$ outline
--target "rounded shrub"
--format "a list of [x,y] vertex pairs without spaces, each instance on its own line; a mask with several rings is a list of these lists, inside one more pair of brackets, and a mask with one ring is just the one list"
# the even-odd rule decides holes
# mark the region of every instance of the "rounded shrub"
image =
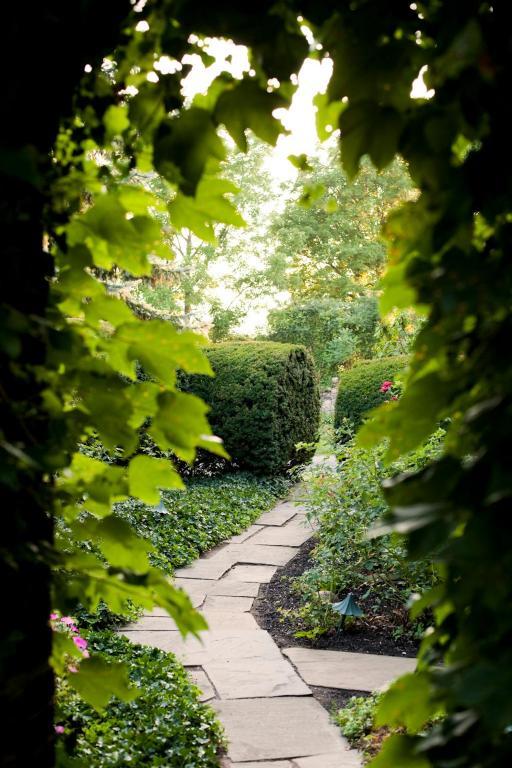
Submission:
[[224,342],[207,347],[206,351],[216,377],[190,376],[183,380],[182,388],[201,397],[210,407],[209,419],[214,433],[221,437],[232,460],[237,466],[263,474],[276,473],[307,458],[311,451],[296,449],[296,443],[313,443],[317,438],[319,424],[320,402],[318,383],[312,357],[303,346],[273,342]]
[[353,429],[357,429],[361,423],[366,412],[389,399],[389,392],[381,392],[381,387],[384,381],[394,381],[394,378],[406,368],[409,357],[405,355],[361,361],[348,370],[340,372],[340,379],[335,408],[335,427],[339,428],[346,424],[346,419]]

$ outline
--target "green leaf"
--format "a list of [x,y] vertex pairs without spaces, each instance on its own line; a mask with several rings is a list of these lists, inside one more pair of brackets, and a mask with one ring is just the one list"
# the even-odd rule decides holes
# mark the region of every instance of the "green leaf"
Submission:
[[168,209],[171,221],[176,230],[188,229],[203,241],[211,243],[216,246],[218,243],[213,226],[214,222],[208,212],[203,211],[198,205],[195,198],[179,193],[169,205]]
[[57,486],[62,493],[79,498],[86,496],[83,506],[96,516],[100,517],[110,513],[112,501],[126,498],[128,491],[124,470],[120,467],[113,466],[96,459],[87,456],[80,452],[76,452],[73,456],[70,466],[57,478]]
[[433,717],[439,713],[439,706],[433,702],[431,697],[432,693],[428,675],[420,672],[416,672],[404,676],[395,681],[392,685],[383,695],[378,707],[375,721],[377,726],[405,727],[410,733],[416,733]]
[[380,753],[368,764],[368,768],[431,768],[429,761],[424,757],[415,753],[415,740],[410,737],[403,735],[391,735],[384,743]]
[[165,119],[160,125],[154,145],[154,168],[170,182],[177,185],[187,195],[193,195],[211,157],[222,161],[226,155],[225,147],[217,132],[209,112],[196,106],[181,113],[178,117]]
[[197,446],[208,447],[208,437],[211,431],[206,415],[209,408],[201,399],[188,393],[176,392],[172,393],[163,393],[158,397],[159,409],[148,432],[158,445],[165,450],[172,450],[177,456],[185,461],[190,462],[194,460]]
[[110,105],[105,112],[103,118],[103,122],[106,129],[107,139],[110,139],[121,134],[129,127],[130,123],[128,116],[127,105]]
[[136,534],[129,523],[115,515],[111,515],[99,521],[95,521],[93,531],[96,541],[110,566],[127,570],[136,573],[146,573],[149,569],[148,553],[153,551],[153,546],[146,540]]
[[325,192],[325,185],[319,183],[311,185],[308,184],[304,185],[303,191],[299,200],[299,205],[305,208],[309,208],[316,202],[321,199]]
[[369,154],[372,161],[378,169],[382,169],[391,162],[398,150],[398,142],[402,128],[402,121],[400,115],[393,109],[389,107],[380,107],[371,101],[361,101],[350,105],[341,114],[339,122],[341,133],[341,150],[343,166],[351,179],[357,174],[361,157],[365,154]]
[[78,672],[68,675],[68,682],[88,704],[98,711],[102,711],[114,696],[124,701],[132,701],[141,693],[129,683],[128,666],[122,662],[110,663],[96,656],[91,656],[80,663]]
[[313,167],[309,164],[307,155],[303,153],[299,155],[289,155],[288,159],[292,165],[300,170],[305,171],[314,171]]
[[199,209],[208,214],[214,221],[228,224],[233,226],[242,227],[246,226],[246,223],[235,207],[232,202],[225,197],[226,194],[237,194],[240,190],[231,182],[225,179],[206,175],[199,182],[196,194],[196,203]]
[[128,453],[134,450],[138,441],[138,435],[129,423],[132,412],[131,402],[126,393],[127,385],[118,378],[114,379],[98,378],[93,376],[85,377],[80,392],[80,400],[79,409],[84,411],[87,415],[90,423],[94,428],[107,449],[113,450],[121,445]]
[[138,360],[146,371],[161,381],[165,386],[170,387],[174,386],[177,369],[181,369],[189,373],[199,373],[211,375],[213,372],[206,356],[200,349],[200,345],[205,344],[205,339],[197,334],[189,331],[178,332],[170,323],[160,320],[150,320],[143,323],[139,322],[121,325],[116,331],[115,338],[126,347],[128,359]]
[[346,105],[340,100],[330,101],[328,92],[324,93],[318,93],[313,99],[313,103],[316,109],[315,116],[317,133],[321,142],[325,141],[332,136],[333,131],[337,129],[342,111],[346,109]]
[[232,202],[225,197],[226,194],[235,194],[239,191],[237,187],[229,181],[224,179],[210,176],[203,176],[197,188],[195,197],[190,197],[179,193],[169,205],[168,209],[172,224],[177,230],[188,229],[201,239],[212,244],[218,244],[214,228],[215,223],[220,222],[234,226],[241,227],[247,225]]
[[178,488],[185,488],[184,483],[168,459],[158,458],[142,455],[138,455],[131,460],[128,469],[129,489],[132,496],[136,497],[149,504],[157,504],[160,497],[159,489]]
[[139,93],[129,100],[129,117],[131,122],[139,131],[143,138],[150,140],[162,120],[165,116],[165,111],[161,89],[147,82],[139,89]]
[[226,88],[221,94],[217,102],[214,113],[215,119],[219,122],[224,124],[227,130],[240,149],[245,152],[247,151],[247,141],[245,132],[249,127],[258,138],[274,146],[280,134],[285,132],[282,125],[271,113],[277,108],[287,106],[286,100],[277,92],[269,93],[261,88],[255,81],[243,80],[230,88]]
[[115,327],[122,323],[131,322],[135,319],[134,314],[124,301],[116,297],[105,295],[93,299],[84,306],[84,314],[88,323],[94,326],[98,326],[103,321],[107,322],[111,325]]
[[150,273],[151,269],[147,256],[160,240],[161,236],[160,227],[154,219],[148,216],[134,216],[130,218],[131,212],[124,207],[114,190],[96,198],[93,206],[83,214],[76,216],[67,227],[67,241],[70,246],[87,244],[96,266],[109,270],[115,265],[123,268],[134,275],[145,275]]

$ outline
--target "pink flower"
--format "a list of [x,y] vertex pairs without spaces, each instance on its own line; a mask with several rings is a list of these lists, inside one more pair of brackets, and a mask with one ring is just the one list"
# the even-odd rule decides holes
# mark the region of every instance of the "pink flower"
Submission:
[[56,734],[63,734],[65,730],[63,725],[56,725],[54,726]]
[[388,380],[384,380],[386,381],[383,381],[380,388],[380,392],[383,393],[387,392],[393,385],[393,382]]
[[87,641],[83,638],[79,636],[77,636],[72,638],[75,645],[78,649],[82,651],[86,651],[88,645]]
[[82,653],[83,657],[87,659],[88,658],[90,657],[89,651],[85,650]]
[[77,633],[79,631],[77,626],[73,625],[70,625],[69,628],[71,631]]
[[56,613],[54,612],[50,614],[50,620],[54,621],[59,619],[59,615]]
[[72,617],[68,616],[65,616],[61,618],[61,622],[66,625],[71,627],[74,626],[75,621],[74,620]]
[[76,673],[78,672],[78,668],[74,665],[69,665],[68,667],[68,671],[72,673]]
[[398,395],[392,395],[390,399],[394,401],[398,400]]

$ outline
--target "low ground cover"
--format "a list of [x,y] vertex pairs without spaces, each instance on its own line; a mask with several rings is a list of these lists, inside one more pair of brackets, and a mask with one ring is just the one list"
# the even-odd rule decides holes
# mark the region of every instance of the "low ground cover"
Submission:
[[391,733],[389,728],[375,726],[375,716],[382,694],[372,694],[368,696],[355,696],[349,699],[345,706],[333,713],[333,719],[340,728],[352,747],[362,752],[365,763],[378,753],[383,741]]
[[130,679],[139,692],[139,696],[128,703],[114,698],[101,714],[87,705],[62,679],[59,684],[57,699],[56,729],[61,756],[72,755],[72,768],[124,768],[128,765],[139,768],[215,768],[218,764],[218,754],[224,744],[222,730],[213,711],[198,701],[198,690],[189,680],[183,667],[172,655],[156,649],[133,644],[125,638],[111,632],[89,633],[89,649],[107,660],[122,660],[128,665]]
[[117,511],[131,523],[140,535],[148,539],[157,551],[151,556],[155,564],[170,574],[176,569],[186,565],[230,536],[240,533],[287,492],[291,482],[287,476],[259,477],[249,473],[239,472],[211,477],[193,477],[187,480],[187,491],[168,491],[162,493],[162,504],[158,507],[151,507],[133,499],[118,505]]

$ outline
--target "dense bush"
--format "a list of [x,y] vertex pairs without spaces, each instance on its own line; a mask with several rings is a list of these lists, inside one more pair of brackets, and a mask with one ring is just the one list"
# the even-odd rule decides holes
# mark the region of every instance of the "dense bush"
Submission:
[[198,376],[183,378],[182,388],[199,396],[211,406],[209,418],[214,433],[222,437],[233,462],[238,466],[262,473],[278,472],[306,458],[306,453],[295,450],[297,442],[312,443],[317,437],[320,405],[317,379],[312,358],[304,347],[270,342],[224,342],[207,348],[207,353],[216,377]]
[[258,517],[272,506],[278,498],[284,496],[290,485],[288,477],[263,478],[241,472],[209,478],[194,478],[187,481],[187,491],[168,491],[162,493],[163,508],[151,507],[133,499],[117,505],[117,511],[134,526],[138,533],[151,541],[157,551],[151,557],[155,564],[170,573],[176,568],[185,566],[204,552],[227,538],[244,530]]
[[378,321],[377,301],[372,297],[360,297],[352,301],[342,301],[331,298],[316,298],[274,309],[269,314],[269,339],[280,342],[302,344],[311,351],[322,381],[327,382],[340,364],[350,359],[354,354],[368,356],[371,352]]
[[[420,468],[439,452],[444,433],[440,429],[428,444],[407,458],[389,467],[382,464],[383,447],[366,451],[347,442],[341,450],[339,467],[334,470],[320,468],[311,473],[306,504],[310,515],[318,522],[318,542],[313,554],[313,566],[297,579],[295,587],[301,596],[302,606],[295,617],[301,634],[313,638],[338,625],[340,618],[331,608],[331,603],[346,596],[349,591],[354,593],[372,627],[393,625],[393,634],[398,641],[403,635],[414,637],[421,633],[422,626],[409,621],[406,605],[412,593],[421,592],[433,585],[438,576],[431,561],[407,561],[403,540],[395,535],[386,535],[375,538],[368,538],[368,531],[386,512],[387,506],[381,491],[381,483],[391,475]],[[325,601],[325,592],[332,596],[332,600]]]
[[341,373],[335,408],[335,427],[340,428],[347,422],[352,429],[356,429],[361,423],[367,411],[379,405],[390,397],[388,392],[381,392],[381,386],[384,381],[391,381],[407,367],[407,356],[388,357],[365,361],[361,361],[348,370]]
[[131,681],[140,689],[140,695],[130,703],[114,698],[103,712],[99,713],[83,702],[65,681],[60,681],[57,696],[56,720],[59,730],[63,727],[65,731],[57,736],[59,749],[82,761],[76,764],[96,768],[124,768],[129,765],[135,768],[212,768],[218,767],[218,753],[223,744],[222,730],[212,710],[199,702],[197,690],[187,677],[183,667],[172,655],[157,649],[135,645],[119,635],[102,632],[89,635],[89,646],[95,653],[108,659],[121,660],[128,664]]

